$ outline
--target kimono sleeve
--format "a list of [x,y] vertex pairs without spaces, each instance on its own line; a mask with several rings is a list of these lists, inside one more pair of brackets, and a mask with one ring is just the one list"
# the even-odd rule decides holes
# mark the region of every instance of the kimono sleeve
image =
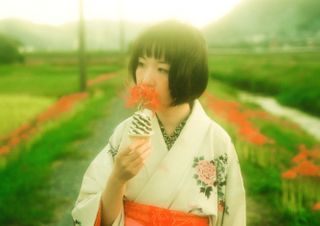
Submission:
[[[91,163],[85,173],[83,179],[78,198],[72,211],[72,216],[74,221],[74,225],[89,226],[94,226],[100,207],[100,201],[102,193],[106,185],[107,180],[112,172],[114,162],[113,157],[117,153],[120,141],[121,141],[119,133],[114,133],[111,137],[108,144],[96,157]],[[123,211],[121,211],[119,215],[115,221],[113,225],[120,225],[123,217]]]
[[234,146],[230,140],[228,151],[228,166],[226,174],[225,200],[224,212],[221,226],[246,226],[246,209],[245,192],[239,163],[237,155]]

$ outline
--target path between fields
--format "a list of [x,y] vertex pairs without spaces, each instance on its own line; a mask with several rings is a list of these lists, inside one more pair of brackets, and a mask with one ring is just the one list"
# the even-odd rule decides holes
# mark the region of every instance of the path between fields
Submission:
[[84,140],[78,140],[75,144],[80,155],[77,153],[75,158],[71,157],[58,160],[53,165],[53,172],[50,184],[52,189],[49,193],[51,198],[59,202],[59,209],[51,210],[55,212],[55,218],[49,226],[68,226],[73,225],[71,215],[71,211],[74,205],[74,203],[78,195],[83,175],[89,164],[97,154],[107,143],[110,135],[117,124],[129,115],[128,110],[124,109],[123,101],[119,101],[119,98],[114,98],[108,106],[112,106],[112,109],[106,109],[106,115],[102,118],[95,120],[92,125],[93,127],[91,136]]

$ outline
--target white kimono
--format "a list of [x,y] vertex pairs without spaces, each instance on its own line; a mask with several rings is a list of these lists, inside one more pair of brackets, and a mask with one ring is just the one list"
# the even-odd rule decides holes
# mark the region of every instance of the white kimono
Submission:
[[[191,113],[183,129],[171,149],[168,151],[156,117],[151,121],[154,132],[151,138],[152,150],[142,170],[128,182],[125,195],[128,200],[140,203],[194,214],[202,216],[209,216],[211,226],[242,226],[246,225],[245,193],[237,155],[229,136],[221,127],[207,116],[198,100],[196,100]],[[113,166],[113,158],[122,145],[128,143],[128,130],[131,121],[131,117],[118,125],[106,146],[91,163],[84,176],[79,196],[73,209],[72,215],[76,225],[93,226],[98,212],[101,195]],[[124,211],[122,210],[113,224],[117,226],[124,226]]]

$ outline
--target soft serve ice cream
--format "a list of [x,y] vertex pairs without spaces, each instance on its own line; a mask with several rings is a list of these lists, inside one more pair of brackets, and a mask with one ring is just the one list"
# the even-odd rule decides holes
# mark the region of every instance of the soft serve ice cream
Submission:
[[158,107],[159,103],[158,96],[154,88],[144,85],[135,85],[130,91],[130,98],[127,103],[128,107],[137,106],[138,110],[133,114],[130,126],[129,132],[129,136],[132,138],[136,137],[137,138],[144,138],[152,136],[152,126],[151,121],[155,114],[154,112]]
[[152,131],[151,118],[153,115],[153,114],[150,110],[146,109],[143,109],[145,110],[135,112],[133,116],[132,115],[132,119],[129,131],[129,134],[132,138],[132,136],[141,137],[147,137],[152,135]]

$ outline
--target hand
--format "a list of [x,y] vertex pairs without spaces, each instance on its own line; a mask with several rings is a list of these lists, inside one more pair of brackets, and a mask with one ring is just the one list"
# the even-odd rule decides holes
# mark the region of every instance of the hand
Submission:
[[116,156],[115,159],[115,163],[113,173],[114,178],[115,178],[121,182],[124,183],[138,174],[138,173],[142,168],[147,157],[150,153],[151,147],[150,140],[148,139],[136,139],[138,140],[133,140],[131,144],[126,148],[124,150],[120,150]]

